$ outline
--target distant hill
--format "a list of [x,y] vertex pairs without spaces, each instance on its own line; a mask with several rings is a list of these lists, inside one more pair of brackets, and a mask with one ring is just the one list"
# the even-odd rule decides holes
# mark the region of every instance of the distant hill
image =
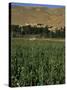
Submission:
[[41,23],[39,24],[49,25],[57,27],[64,27],[65,21],[65,9],[63,8],[54,8],[40,7],[33,7],[25,6],[27,7],[21,6],[14,6],[16,7],[12,7],[11,10],[11,23],[15,25],[25,25],[26,23],[31,24],[36,24]]

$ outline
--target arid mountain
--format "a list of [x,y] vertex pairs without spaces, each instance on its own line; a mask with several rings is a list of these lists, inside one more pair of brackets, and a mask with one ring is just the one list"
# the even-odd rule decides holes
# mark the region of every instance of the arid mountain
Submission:
[[63,8],[55,8],[41,7],[33,7],[25,6],[27,7],[21,6],[14,6],[16,7],[12,7],[11,10],[11,23],[17,25],[17,24],[20,25],[25,25],[26,23],[31,24],[40,24],[49,25],[57,27],[64,27],[65,21],[65,9]]

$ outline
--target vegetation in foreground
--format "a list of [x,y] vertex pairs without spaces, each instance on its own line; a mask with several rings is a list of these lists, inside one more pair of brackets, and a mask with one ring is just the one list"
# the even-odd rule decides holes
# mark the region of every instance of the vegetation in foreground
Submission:
[[64,54],[64,43],[62,40],[61,42],[57,41],[53,42],[55,41],[51,41],[33,40],[35,41],[16,39],[12,39],[11,42],[11,87],[22,86],[30,86],[45,85],[60,84],[64,84],[65,82],[65,72],[64,68],[65,70],[64,57],[65,57]]

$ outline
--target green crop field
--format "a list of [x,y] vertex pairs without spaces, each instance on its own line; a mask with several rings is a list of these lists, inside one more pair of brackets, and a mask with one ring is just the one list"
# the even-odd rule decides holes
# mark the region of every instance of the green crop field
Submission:
[[14,38],[13,38],[12,40],[11,38],[11,85],[12,87],[19,86],[34,86],[47,85],[60,84],[64,84],[65,82],[65,46],[64,41],[44,40],[28,40],[20,38],[21,39],[17,38],[18,39]]

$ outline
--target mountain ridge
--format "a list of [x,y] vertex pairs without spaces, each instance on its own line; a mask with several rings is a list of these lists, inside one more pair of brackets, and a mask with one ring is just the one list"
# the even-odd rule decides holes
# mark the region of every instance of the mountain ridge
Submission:
[[65,8],[55,8],[41,7],[36,7],[22,6],[14,6],[16,7],[12,7],[11,10],[11,24],[18,25],[25,25],[26,23],[30,24],[33,23],[31,24],[36,24],[40,23],[43,24],[47,25],[51,26],[49,25],[56,27],[64,27],[65,25]]

